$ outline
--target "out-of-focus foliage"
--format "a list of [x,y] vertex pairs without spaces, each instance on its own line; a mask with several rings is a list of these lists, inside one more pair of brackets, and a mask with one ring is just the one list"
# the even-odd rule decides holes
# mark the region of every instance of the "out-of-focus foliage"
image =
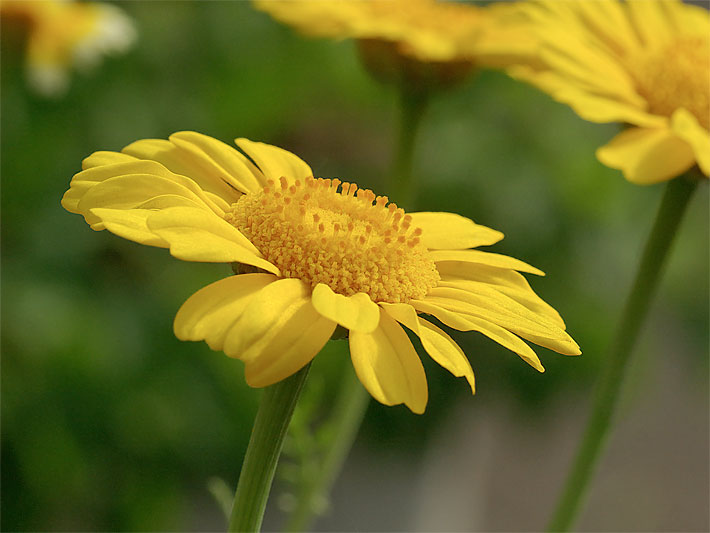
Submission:
[[[337,176],[380,191],[389,165],[395,119],[393,92],[367,78],[358,63],[351,43],[303,39],[243,2],[133,2],[120,5],[136,20],[140,44],[124,57],[109,59],[93,77],[76,77],[65,99],[48,103],[28,93],[22,79],[20,46],[2,40],[2,423],[2,530],[203,530],[224,528],[221,512],[206,487],[212,475],[235,485],[260,392],[245,386],[241,364],[198,343],[181,343],[172,335],[172,320],[181,302],[207,283],[231,274],[221,266],[181,263],[166,253],[88,229],[80,217],[66,213],[58,203],[83,157],[98,149],[116,150],[132,141],[191,128],[228,142],[238,135],[282,146],[302,156],[320,176]],[[635,186],[596,161],[593,150],[614,134],[614,127],[586,123],[549,98],[496,72],[482,72],[460,87],[440,95],[426,117],[415,162],[421,209],[458,212],[507,234],[492,250],[523,259],[547,272],[547,278],[531,280],[534,288],[561,313],[585,354],[574,359],[538,349],[548,372],[539,374],[504,349],[474,333],[453,335],[470,357],[477,379],[477,397],[468,397],[466,385],[425,359],[431,397],[425,416],[372,403],[360,438],[374,449],[417,455],[452,404],[498,395],[514,398],[529,419],[545,418],[550,401],[590,389],[662,190]],[[707,375],[708,315],[708,190],[702,186],[682,229],[655,307],[654,323],[671,323],[702,377]],[[312,377],[323,386],[324,404],[335,393],[339,364],[317,358]],[[646,332],[650,338],[665,336],[659,330]]]

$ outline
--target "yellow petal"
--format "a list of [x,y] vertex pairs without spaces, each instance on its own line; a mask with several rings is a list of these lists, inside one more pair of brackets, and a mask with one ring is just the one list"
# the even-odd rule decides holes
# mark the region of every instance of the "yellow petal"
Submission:
[[94,186],[85,189],[76,208],[83,214],[92,207],[133,208],[157,195],[170,194],[183,196],[205,206],[220,216],[224,215],[224,209],[213,202],[197,184],[189,178],[172,173],[160,164],[153,161],[134,161],[130,162],[108,165],[85,170],[75,175],[72,180],[72,187],[91,182]]
[[[425,300],[454,312],[461,313],[467,317],[470,315],[491,321],[536,344],[566,355],[577,355],[581,353],[578,345],[565,331],[565,324],[557,312],[534,293],[522,276],[518,279],[488,280],[484,282],[451,278],[445,275],[439,283],[438,287],[429,292]],[[456,292],[443,294],[440,289],[457,289],[469,293],[464,297]]]
[[521,261],[514,258],[499,254],[474,250],[443,250],[439,251],[431,251],[430,256],[435,263],[453,261],[457,262],[481,264],[498,268],[510,269],[534,274],[544,276],[544,272]]
[[423,300],[449,310],[463,314],[467,317],[471,315],[496,324],[536,344],[565,355],[577,355],[581,353],[577,344],[554,320],[550,320],[547,316],[532,312],[527,308],[514,300],[496,291],[485,291],[443,287],[439,286],[431,290]]
[[[263,386],[261,379],[274,374],[266,368],[273,363],[277,375],[285,368],[293,368],[291,364],[297,364],[294,372],[310,360],[330,336],[335,328],[335,323],[319,316],[310,303],[310,289],[300,279],[287,278],[275,281],[260,291],[251,300],[237,321],[230,329],[224,339],[224,351],[228,356],[237,358],[247,363],[247,369],[253,362],[255,366],[252,376],[257,380],[248,382],[254,386]],[[290,354],[297,362],[278,361],[278,350],[285,350],[288,343],[293,343],[301,352]],[[303,333],[312,326],[316,324],[316,329],[307,331],[321,345],[313,352],[309,351],[315,346],[307,339],[297,339],[299,331]],[[284,335],[284,339],[277,338]],[[259,362],[262,357],[266,358]]]
[[86,170],[91,168],[120,163],[124,163],[134,161],[137,159],[132,156],[118,152],[108,151],[96,151],[82,161],[82,169]]
[[604,0],[602,1],[577,3],[574,7],[580,11],[581,18],[593,33],[603,36],[604,41],[610,43],[614,49],[629,51],[637,50],[639,46],[637,35],[631,25],[624,5],[616,0]]
[[327,285],[319,283],[312,292],[312,303],[315,309],[323,316],[339,324],[349,330],[369,333],[375,330],[379,322],[379,307],[365,293],[358,293],[349,297],[336,293]]
[[147,219],[154,214],[157,209],[164,209],[178,206],[201,207],[191,200],[187,198],[175,195],[163,195],[151,199],[139,205],[134,209],[91,208],[85,217],[93,229],[100,230],[106,229],[118,236],[146,245],[168,248],[169,244],[150,230],[147,226]]
[[569,355],[574,356],[579,355],[582,353],[578,344],[564,331],[553,337],[537,335],[530,333],[511,330],[512,331],[524,339],[534,343],[540,346],[554,351],[563,355]]
[[633,79],[619,63],[617,58],[605,51],[596,48],[590,47],[588,42],[570,37],[568,28],[558,28],[557,43],[551,33],[547,36],[548,42],[553,42],[556,46],[544,48],[542,55],[544,62],[555,72],[568,81],[570,85],[585,89],[588,93],[606,95],[615,100],[624,102],[638,109],[642,107],[643,101],[634,89]]
[[689,144],[694,154],[698,165],[702,171],[706,176],[710,177],[710,132],[699,124],[695,116],[685,109],[677,109],[671,118],[671,127],[672,131]]
[[282,380],[290,376],[302,368],[313,359],[331,337],[336,327],[336,323],[320,315],[314,308],[312,304],[307,302],[301,307],[280,327],[278,332],[269,343],[264,346],[260,345],[253,359],[246,361],[245,377],[248,384],[253,387],[265,387]]
[[443,212],[417,212],[411,213],[412,219],[412,226],[421,228],[423,232],[420,241],[429,249],[463,249],[491,245],[499,241],[504,237],[502,233],[487,227],[476,224],[471,220],[456,214]]
[[518,334],[525,333],[551,338],[557,338],[563,336],[563,331],[551,320],[545,316],[536,314],[509,298],[501,294],[492,293],[485,296],[464,290],[442,287],[435,287],[423,299],[444,308],[469,315],[469,314],[495,323]]
[[469,383],[473,394],[475,392],[475,379],[470,363],[461,349],[451,337],[438,327],[418,316],[412,306],[407,304],[398,304],[380,303],[384,310],[393,318],[415,333],[420,339],[425,350],[435,361],[457,377],[465,377]]
[[147,225],[150,230],[170,244],[170,253],[180,260],[206,262],[222,262],[226,263],[237,262],[252,265],[278,275],[279,269],[264,259],[255,247],[233,226],[210,211],[184,207],[175,207],[155,212],[147,221]]
[[174,333],[178,339],[192,341],[205,340],[211,349],[219,351],[223,349],[226,334],[241,316],[247,305],[258,292],[279,279],[271,274],[254,273],[228,277],[211,284],[201,289],[190,297],[180,308],[174,320]]
[[97,183],[93,182],[77,181],[73,180],[72,179],[70,189],[66,191],[62,198],[61,203],[63,208],[72,213],[81,214],[79,210],[78,205],[81,199],[86,193],[90,189]]
[[230,210],[231,204],[223,198],[214,193],[207,191],[203,191],[204,196],[210,201],[219,209],[214,210],[218,215],[222,216]]
[[99,154],[118,155],[127,158],[128,161],[116,163],[110,161],[112,157],[106,158],[101,155],[98,160],[109,159],[107,163],[98,164],[95,159],[91,166],[73,176],[69,190],[65,194],[62,200],[62,207],[73,213],[81,213],[78,206],[79,202],[88,191],[96,185],[109,179],[124,175],[140,174],[145,175],[154,175],[172,180],[173,175],[159,163],[137,160],[132,157],[112,152],[97,152],[85,160],[85,162]]
[[282,177],[286,177],[291,182],[297,179],[302,181],[307,177],[313,176],[313,172],[305,162],[295,155],[281,148],[263,143],[251,141],[244,138],[239,138],[234,141],[256,164],[267,179],[271,179],[277,182]]
[[304,1],[282,0],[254,0],[252,3],[255,8],[268,13],[276,19],[296,28],[302,33],[314,37],[328,37],[341,38],[360,36],[365,32],[371,31],[372,21],[369,25],[363,28],[363,12],[368,6],[363,6],[361,2],[333,2],[329,0]]
[[372,396],[385,405],[405,404],[415,413],[420,414],[424,412],[428,398],[426,379],[423,366],[405,331],[382,309],[378,328],[372,333],[351,332],[349,338],[351,357],[358,378]]
[[517,354],[526,362],[540,372],[544,372],[544,368],[534,351],[523,341],[518,337],[505,329],[491,322],[472,316],[449,311],[439,306],[426,301],[412,300],[412,304],[418,311],[434,316],[448,326],[461,331],[477,331],[494,341]]
[[167,194],[154,197],[138,205],[137,209],[153,210],[152,211],[167,209],[174,207],[187,207],[204,210],[204,205],[198,203],[192,199],[176,195]]
[[136,208],[145,202],[158,196],[169,195],[181,196],[203,205],[205,210],[210,210],[201,200],[198,195],[183,185],[171,179],[149,174],[134,174],[132,175],[121,175],[105,180],[86,190],[76,206],[76,210],[83,214],[89,224],[95,223],[90,212],[94,208],[128,209]]
[[437,286],[455,288],[485,295],[493,295],[497,293],[501,294],[528,308],[532,312],[546,316],[562,329],[566,328],[563,320],[557,311],[543,300],[530,287],[524,288],[502,285],[496,285],[477,281],[461,279],[455,279],[444,277],[439,282]]
[[629,13],[629,17],[642,43],[649,48],[655,46],[662,46],[663,43],[668,42],[674,37],[674,30],[669,22],[670,18],[668,12],[671,2],[665,1],[651,1],[638,0],[627,2],[625,5]]
[[690,36],[704,35],[706,36],[710,34],[710,16],[708,16],[708,11],[706,7],[702,5],[691,5],[684,2],[676,2],[668,6],[668,12],[673,19],[675,28],[682,34]]
[[532,290],[529,285],[525,277],[517,271],[478,264],[473,269],[470,264],[459,262],[441,262],[436,265],[438,271],[442,279],[463,279],[483,282],[498,286],[504,286],[518,288],[524,290]]
[[[134,142],[123,148],[122,152],[144,160],[151,160],[159,163],[175,174],[188,177],[199,185],[201,189],[215,193],[230,203],[236,201],[247,188],[240,180],[229,171],[216,164],[204,151],[186,141],[181,142],[182,147],[168,140],[162,139],[143,139]],[[242,174],[251,175],[247,168],[242,164]]]
[[630,128],[618,134],[606,145],[596,150],[597,158],[604,164],[610,167],[622,170],[627,180],[639,184],[651,184],[671,179],[687,171],[695,162],[695,156],[689,145],[676,134],[667,129],[661,128],[652,129],[636,128]]
[[91,210],[96,219],[101,221],[101,228],[96,227],[95,229],[105,229],[118,236],[141,244],[165,248],[169,247],[168,243],[148,229],[146,223],[146,219],[155,212],[154,211],[143,209],[120,210],[118,209],[97,208]]
[[[124,175],[141,174],[148,174],[170,179],[173,179],[174,174],[165,167],[156,161],[142,160],[131,157],[124,154],[118,154],[110,152],[104,152],[108,154],[113,154],[127,158],[127,161],[113,162],[109,161],[100,165],[95,165],[78,173],[72,178],[72,182],[76,181],[101,182],[111,178]],[[189,187],[194,190],[194,185]],[[186,185],[186,181],[181,184]]]
[[[199,158],[207,160],[214,165],[214,169],[220,172],[225,183],[230,186],[239,185],[239,189],[244,192],[258,192],[265,184],[262,174],[254,175],[246,164],[247,160],[239,151],[227,144],[206,135],[190,131],[182,131],[172,135],[168,138],[172,143]],[[230,179],[224,178],[228,175]]]
[[553,91],[551,94],[555,100],[568,105],[582,118],[591,122],[600,123],[622,122],[644,127],[662,127],[667,118],[646,112],[640,104],[630,104],[619,100],[612,96],[591,94],[585,90],[581,90],[571,87],[566,87],[557,91]]
[[[596,85],[590,86],[577,80],[567,77],[553,70],[537,70],[527,65],[516,65],[508,69],[508,74],[517,79],[528,82],[549,94],[557,101],[568,105],[581,117],[587,120],[598,123],[621,122],[647,127],[662,127],[667,119],[661,116],[650,114],[644,110],[645,101],[635,93],[633,89],[622,85],[616,87],[610,86],[607,91]],[[615,93],[614,88],[623,89],[620,93]]]

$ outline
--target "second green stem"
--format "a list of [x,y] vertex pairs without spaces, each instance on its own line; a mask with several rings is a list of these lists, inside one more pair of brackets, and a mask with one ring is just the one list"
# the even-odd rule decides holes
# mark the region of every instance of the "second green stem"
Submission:
[[412,182],[412,175],[414,147],[421,120],[427,108],[430,97],[428,90],[415,88],[403,84],[398,88],[399,104],[399,117],[396,150],[393,162],[393,166],[390,176],[390,181],[387,191],[393,201],[404,207],[411,210],[416,201],[417,187]]
[[649,309],[651,299],[655,291],[662,268],[687,206],[698,183],[698,179],[682,176],[668,182],[652,229],[645,247],[639,268],[606,360],[604,369],[597,386],[590,417],[572,469],[569,475],[551,522],[547,531],[568,531],[573,525],[580,508],[599,457],[610,432],[612,419],[632,350]]
[[321,461],[317,472],[309,481],[308,487],[301,496],[295,509],[288,521],[285,530],[294,532],[305,531],[309,530],[315,515],[322,506],[321,502],[326,500],[334,482],[340,472],[354,441],[367,409],[370,397],[359,381],[349,361],[345,361],[346,365],[341,383],[341,388],[333,408],[329,416],[330,428],[333,432],[333,438],[327,451]]

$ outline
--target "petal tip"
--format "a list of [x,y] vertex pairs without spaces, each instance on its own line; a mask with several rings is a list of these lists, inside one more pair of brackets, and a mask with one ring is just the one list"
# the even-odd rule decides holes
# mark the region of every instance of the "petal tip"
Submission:
[[320,282],[313,290],[311,298],[313,306],[319,314],[335,322],[348,330],[366,334],[374,332],[379,325],[380,317],[379,306],[373,302],[366,293],[358,293],[351,296],[346,296],[336,293],[327,285]]
[[425,411],[427,402],[425,401],[423,404],[410,402],[405,402],[405,405],[409,408],[412,413],[420,415],[424,413]]

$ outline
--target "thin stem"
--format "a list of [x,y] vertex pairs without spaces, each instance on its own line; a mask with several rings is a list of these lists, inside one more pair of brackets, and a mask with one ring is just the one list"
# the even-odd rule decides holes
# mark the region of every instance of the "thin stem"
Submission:
[[329,418],[330,429],[333,433],[333,439],[329,444],[329,448],[320,465],[319,471],[311,478],[308,486],[301,494],[296,508],[288,521],[285,530],[295,532],[309,530],[315,514],[322,506],[328,495],[335,480],[340,472],[355,439],[369,403],[369,395],[359,381],[351,365],[346,360],[347,364],[344,370],[339,394]]
[[412,182],[412,176],[413,156],[415,143],[420,124],[430,98],[430,93],[425,89],[415,88],[403,82],[398,88],[399,92],[399,119],[396,150],[388,190],[392,200],[408,209],[412,209],[416,199],[416,186]]
[[632,350],[650,306],[650,302],[657,285],[663,265],[686,208],[699,180],[684,176],[668,181],[652,230],[647,241],[635,279],[627,300],[596,389],[590,417],[572,469],[569,474],[555,512],[547,531],[568,531],[573,525],[588,489],[588,485],[609,435],[613,416]]
[[283,443],[293,412],[309,370],[309,364],[294,375],[265,389],[262,396],[242,468],[235,496],[228,531],[233,532],[256,532],[260,531],[266,504]]

